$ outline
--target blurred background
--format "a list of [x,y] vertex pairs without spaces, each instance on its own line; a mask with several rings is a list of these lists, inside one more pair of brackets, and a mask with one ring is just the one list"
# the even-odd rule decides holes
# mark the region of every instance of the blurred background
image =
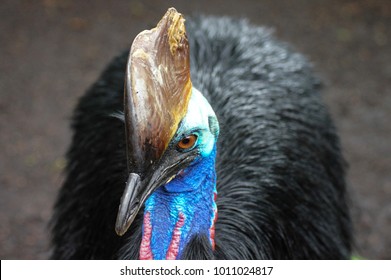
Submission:
[[313,63],[317,72],[325,82],[324,98],[333,116],[340,133],[345,156],[349,164],[348,180],[356,238],[355,252],[366,259],[391,259],[391,19],[391,0],[261,0],[135,1],[131,0],[111,1],[102,0],[86,1],[56,0],[1,0],[0,9],[0,259],[43,259],[48,257],[49,232],[47,226],[56,194],[63,180],[64,156],[71,139],[69,120],[77,100],[96,79],[107,63],[123,50],[129,48],[134,37],[140,31],[154,26],[169,7],[173,6],[186,15],[201,13],[248,18],[254,24],[273,27],[276,37],[291,44],[297,50],[305,54]]

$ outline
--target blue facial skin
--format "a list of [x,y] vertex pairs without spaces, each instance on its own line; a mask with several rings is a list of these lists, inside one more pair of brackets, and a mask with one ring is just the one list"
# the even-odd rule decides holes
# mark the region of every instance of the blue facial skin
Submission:
[[180,259],[184,249],[190,240],[197,234],[204,234],[210,238],[210,228],[215,215],[216,207],[214,199],[214,192],[216,192],[216,179],[215,168],[216,146],[215,143],[209,154],[203,154],[201,150],[199,155],[190,166],[183,170],[173,179],[165,185],[160,187],[146,200],[144,214],[149,212],[152,226],[151,248],[154,259],[166,259],[166,255],[173,236],[173,232],[176,224],[179,219],[179,213],[182,213],[185,219],[184,225],[181,229],[179,248],[177,259]]
[[[184,250],[193,237],[201,234],[208,237],[213,245],[210,232],[217,210],[215,201],[216,185],[215,160],[216,154],[216,143],[219,132],[218,121],[212,108],[200,91],[193,87],[186,115],[182,120],[172,141],[172,149],[184,137],[194,134],[198,137],[194,146],[187,150],[180,150],[184,153],[197,151],[198,155],[190,165],[181,171],[170,181],[153,192],[145,203],[144,215],[149,214],[148,236],[151,227],[150,247],[153,259],[166,259],[174,233],[179,244],[176,250],[170,250],[169,258],[180,259]],[[180,223],[184,226],[179,227]]]

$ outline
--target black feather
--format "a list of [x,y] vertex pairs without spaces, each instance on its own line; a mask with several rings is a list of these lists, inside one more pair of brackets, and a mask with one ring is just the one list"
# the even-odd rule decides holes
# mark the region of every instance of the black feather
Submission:
[[[186,22],[191,50],[192,84],[203,93],[216,112],[220,126],[217,164],[218,218],[216,225],[216,249],[213,254],[206,237],[200,236],[191,241],[183,254],[186,259],[339,259],[350,258],[351,240],[351,225],[346,200],[344,164],[336,131],[319,93],[321,84],[313,75],[313,70],[304,57],[294,52],[286,45],[274,40],[268,30],[250,25],[246,21],[227,18],[199,17]],[[123,110],[123,92],[124,74],[128,50],[112,62],[97,81],[81,99],[75,111],[72,126],[74,133],[72,143],[67,158],[66,179],[58,197],[52,222],[53,259],[105,259],[116,258],[131,259],[138,258],[138,251],[141,240],[142,210],[124,237],[115,235],[114,225],[120,199],[127,177],[125,138],[123,122],[112,116]]]
[[210,244],[210,241],[208,237],[204,235],[197,235],[191,239],[184,252],[183,253],[183,259],[204,260],[208,260],[215,259],[212,248]]

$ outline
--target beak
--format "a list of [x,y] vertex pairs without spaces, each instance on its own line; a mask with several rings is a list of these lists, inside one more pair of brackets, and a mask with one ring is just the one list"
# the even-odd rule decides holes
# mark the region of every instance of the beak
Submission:
[[146,176],[146,178],[142,180],[139,174],[134,173],[130,173],[126,185],[124,192],[121,198],[119,209],[117,216],[115,228],[117,234],[120,236],[124,235],[134,220],[139,211],[149,196],[158,188],[163,185],[164,185],[174,178],[179,171],[187,167],[197,156],[197,151],[184,154],[175,154],[172,152],[164,155],[156,169],[152,168],[152,172]]
[[140,195],[141,180],[139,175],[135,173],[130,173],[126,186],[125,190],[121,199],[118,213],[115,228],[116,232],[120,237],[124,234],[129,227],[133,221],[140,207],[140,202],[142,199]]

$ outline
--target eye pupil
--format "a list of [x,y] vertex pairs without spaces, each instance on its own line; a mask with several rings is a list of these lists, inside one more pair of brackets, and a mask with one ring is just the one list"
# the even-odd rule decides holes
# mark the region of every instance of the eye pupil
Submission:
[[197,137],[197,136],[192,134],[184,137],[178,142],[177,146],[181,149],[188,149],[193,148],[196,143]]

